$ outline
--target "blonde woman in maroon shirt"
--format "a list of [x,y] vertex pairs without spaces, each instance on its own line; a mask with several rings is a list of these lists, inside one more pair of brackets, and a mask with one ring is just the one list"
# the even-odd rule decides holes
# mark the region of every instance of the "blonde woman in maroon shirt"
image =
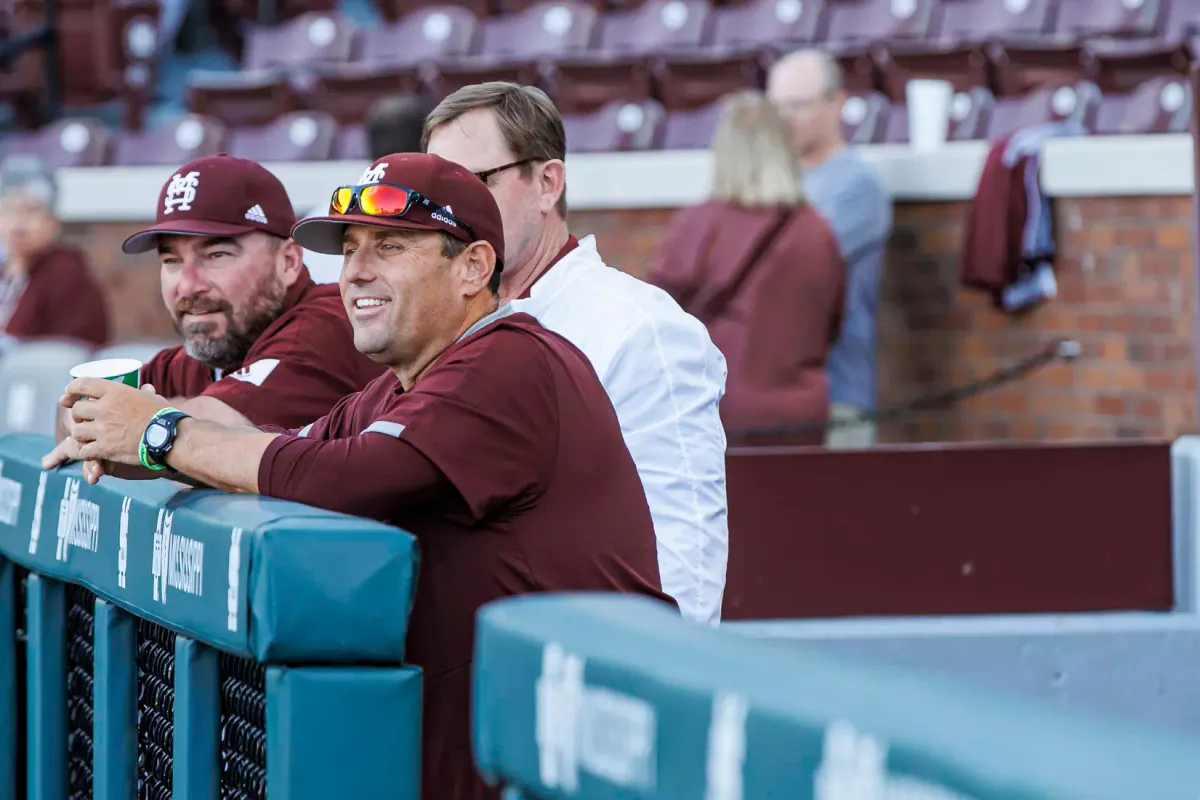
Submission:
[[[789,148],[786,127],[773,106],[759,92],[744,92],[729,96],[713,140],[714,176],[710,200],[679,212],[668,227],[645,279],[667,290],[684,309],[701,319],[728,362],[729,374],[721,411],[732,444],[777,443],[820,444],[825,436],[819,425],[828,419],[829,405],[826,357],[840,327],[845,268],[832,230],[820,215],[806,203],[798,187],[796,161]],[[813,422],[814,428],[785,436],[748,435],[749,430]]]

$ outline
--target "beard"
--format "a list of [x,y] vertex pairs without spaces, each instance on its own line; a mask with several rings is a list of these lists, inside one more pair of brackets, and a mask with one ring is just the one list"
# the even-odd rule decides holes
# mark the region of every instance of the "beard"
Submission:
[[[200,296],[183,299],[177,304],[173,320],[187,354],[208,367],[227,371],[240,366],[257,339],[282,313],[286,295],[286,289],[276,275],[268,273],[254,288],[246,305],[238,311],[227,301]],[[181,321],[185,313],[197,310],[209,313],[218,313],[225,317],[224,334],[214,335],[210,323],[200,321],[185,323]]]

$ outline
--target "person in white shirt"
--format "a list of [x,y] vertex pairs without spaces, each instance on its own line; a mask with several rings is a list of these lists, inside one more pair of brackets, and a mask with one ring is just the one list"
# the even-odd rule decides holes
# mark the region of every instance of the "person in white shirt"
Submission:
[[604,264],[592,235],[579,240],[569,234],[565,198],[565,135],[559,111],[541,89],[504,82],[491,82],[464,87],[444,99],[425,120],[423,149],[471,169],[489,186],[500,208],[504,226],[506,258],[500,296],[573,343],[589,358],[614,405],[627,446],[637,466],[655,526],[662,588],[676,600],[684,617],[713,625],[719,621],[729,552],[725,472],[726,437],[718,412],[727,374],[725,359],[712,342],[703,324],[682,310],[666,292]]
[[[421,95],[409,93],[382,97],[373,103],[365,116],[363,126],[369,158],[374,162],[386,154],[420,151],[423,122],[433,106],[432,102]],[[319,283],[338,283],[344,259],[340,256],[303,250],[304,261],[314,282]],[[317,207],[310,210],[306,216],[326,216],[329,210],[329,201],[325,200]]]

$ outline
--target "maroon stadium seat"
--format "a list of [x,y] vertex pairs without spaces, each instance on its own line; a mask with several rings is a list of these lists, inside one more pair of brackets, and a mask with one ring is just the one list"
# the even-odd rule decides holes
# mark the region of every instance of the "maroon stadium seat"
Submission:
[[0,150],[4,156],[15,154],[37,155],[49,168],[100,166],[107,162],[111,140],[111,132],[101,121],[89,118],[62,118],[34,132],[21,132],[10,134],[4,138]]
[[335,138],[331,157],[336,160],[370,160],[369,147],[364,127],[360,125],[343,125],[338,131]]
[[959,44],[971,42],[976,43],[993,40],[1029,39],[1052,35],[1059,0],[942,0],[939,11],[940,20],[936,26],[936,39],[938,43]]
[[744,89],[762,89],[765,84],[765,71],[761,59],[755,53],[722,57],[703,55],[690,56],[682,55],[662,60],[654,65],[653,71],[656,94],[668,109],[696,108],[710,104],[725,95]]
[[998,98],[993,109],[988,130],[988,139],[995,139],[1029,126],[1058,121],[1074,121],[1089,129],[1094,128],[1100,97],[1099,89],[1095,85],[1085,81],[1075,83],[1066,83],[1055,86],[1046,86],[1025,97],[1012,97]]
[[931,45],[921,42],[893,42],[875,51],[874,61],[880,77],[880,87],[895,102],[904,102],[905,83],[912,78],[935,78],[949,81],[957,91],[966,91],[976,86],[987,87],[992,85],[992,66],[985,44],[967,43],[960,45]]
[[[414,13],[423,12],[430,8],[445,7],[444,0],[376,0],[375,4],[386,18],[390,20],[397,20],[408,16]],[[491,12],[491,5],[488,0],[462,0],[454,5],[478,18],[487,17]]]
[[229,137],[229,154],[236,156],[262,162],[305,161],[327,160],[331,155],[337,130],[336,122],[329,114],[313,111],[303,111],[288,114],[271,123],[261,126],[238,128],[231,131]]
[[615,102],[592,112],[563,115],[563,122],[566,133],[568,152],[576,153],[651,150],[658,149],[662,139],[665,115],[663,107],[655,101],[646,101],[639,103]]
[[[952,99],[948,124],[947,141],[962,141],[985,139],[994,99],[989,91],[982,87],[974,87],[968,91],[956,92]],[[907,110],[903,103],[893,102],[887,112],[886,128],[883,140],[888,143],[905,143],[909,142]]]
[[216,117],[231,126],[261,125],[300,105],[299,97],[311,91],[314,71],[323,63],[348,61],[352,53],[357,32],[352,24],[334,15],[314,13],[303,15],[279,26],[253,29],[247,39],[241,72],[192,72],[188,82],[189,105],[193,111]]
[[592,6],[572,0],[548,0],[530,6],[521,12],[495,17],[482,21],[478,52],[455,63],[439,67],[436,94],[443,96],[463,86],[488,80],[506,79],[526,84],[540,82],[541,63],[586,55],[594,43],[598,13]]
[[698,109],[672,111],[667,113],[663,131],[663,149],[709,149],[721,113],[723,101],[718,101],[708,106]]
[[828,0],[828,25],[827,40],[831,46],[858,46],[893,40],[906,39],[922,40],[929,37],[935,17],[936,0]]
[[592,110],[618,100],[649,100],[652,94],[651,67],[654,57],[683,52],[695,52],[709,41],[711,26],[711,8],[705,0],[647,0],[641,6],[628,11],[611,12],[600,18],[596,54],[583,58],[563,59],[557,62],[549,78],[564,111]]
[[1145,82],[1129,94],[1105,95],[1101,100],[1096,116],[1096,132],[1100,134],[1188,133],[1193,102],[1190,84],[1184,76],[1155,78]]
[[170,164],[175,165],[185,163],[199,157],[213,155],[221,151],[226,133],[225,126],[218,120],[198,115],[185,115],[179,119],[146,130],[121,132],[113,143],[112,164],[128,166]]
[[848,143],[857,145],[886,142],[889,118],[891,111],[891,102],[884,94],[876,92],[848,94],[842,109],[842,125],[844,138]]
[[468,53],[476,37],[477,19],[469,9],[453,6],[431,6],[413,12],[397,22],[363,32],[358,60],[350,63],[321,65],[316,70],[307,105],[330,113],[343,124],[360,122],[371,104],[382,95],[421,90],[430,78],[423,68],[462,57]]
[[1080,42],[1062,42],[1061,43],[1029,44],[1010,43],[989,45],[987,49],[993,77],[993,85],[998,97],[1019,97],[1046,86],[1058,86],[1091,77],[1090,54]]
[[1098,36],[1131,37],[1154,36],[1161,33],[1167,7],[1164,0],[1061,0],[1055,31],[1059,36],[1082,38]]
[[1087,48],[1094,62],[1097,82],[1105,93],[1130,91],[1151,78],[1175,75],[1187,75],[1190,63],[1200,57],[1200,4],[1191,0],[1175,0],[1169,6],[1162,36],[1147,40],[1130,40],[1112,39],[1090,42]]
[[710,47],[719,52],[747,49],[758,50],[766,46],[781,44],[800,45],[818,41],[824,37],[828,24],[828,5],[822,0],[752,0],[742,5],[729,5],[716,8],[712,13],[712,33]]

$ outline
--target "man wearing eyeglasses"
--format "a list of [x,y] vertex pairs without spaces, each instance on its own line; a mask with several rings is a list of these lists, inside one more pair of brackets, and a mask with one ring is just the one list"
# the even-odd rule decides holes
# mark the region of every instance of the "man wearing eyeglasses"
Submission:
[[[364,387],[383,370],[354,349],[351,330],[336,286],[314,285],[302,260],[301,249],[290,237],[295,215],[284,186],[269,170],[253,161],[220,155],[197,159],[180,167],[164,184],[158,199],[155,224],[129,237],[123,244],[124,253],[158,252],[163,300],[183,343],[162,351],[142,367],[140,381],[190,414],[231,424],[298,426],[322,417],[341,398]],[[60,463],[70,459],[69,444],[56,449]],[[58,439],[66,437],[65,427],[59,424]]]
[[790,130],[792,149],[802,165],[802,180],[807,198],[832,227],[847,268],[845,306],[839,337],[829,352],[827,366],[830,380],[831,420],[857,423],[829,430],[825,444],[832,449],[857,449],[873,446],[877,428],[871,416],[876,406],[877,365],[876,360],[877,321],[881,274],[892,223],[892,201],[876,170],[845,144],[842,128],[842,109],[847,100],[841,67],[832,55],[816,49],[791,52],[771,66],[766,93],[779,110]]
[[[505,247],[500,214],[487,188],[468,171],[434,155],[395,154],[376,161],[359,182],[336,190],[328,216],[302,220],[292,234],[308,250],[344,253],[341,288],[357,348],[390,370],[314,424],[288,434],[230,427],[187,417],[153,396],[106,380],[76,380],[66,391],[88,398],[74,405],[72,431],[85,457],[156,468],[166,464],[193,480],[230,491],[257,493],[392,522],[419,537],[422,561],[407,646],[410,660],[425,670],[422,797],[433,800],[494,797],[473,770],[470,736],[469,682],[476,610],[502,596],[541,591],[623,591],[672,601],[660,591],[653,526],[640,482],[609,399],[586,357],[564,339],[497,299]],[[93,482],[102,468],[89,462],[83,474]]]
[[496,81],[464,87],[443,100],[425,121],[424,149],[467,167],[487,185],[500,208],[508,257],[500,293],[551,330],[567,338],[589,357],[613,403],[653,514],[663,586],[688,618],[713,625],[720,620],[730,542],[725,489],[725,434],[718,407],[725,390],[726,362],[701,322],[685,312],[664,291],[604,264],[592,235],[578,240],[567,229],[566,172],[566,136],[558,110],[541,89]]

